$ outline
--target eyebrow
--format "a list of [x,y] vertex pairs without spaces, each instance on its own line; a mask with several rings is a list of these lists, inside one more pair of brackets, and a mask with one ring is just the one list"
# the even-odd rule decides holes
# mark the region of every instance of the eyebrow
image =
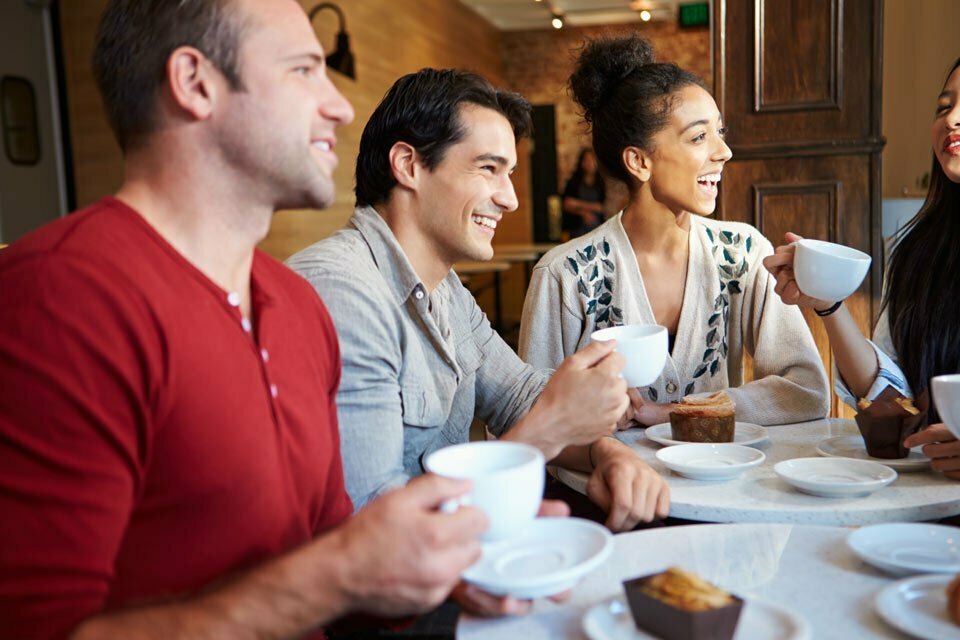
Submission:
[[300,53],[287,56],[280,59],[284,62],[309,59],[318,64],[322,63],[325,59],[319,54],[311,52],[309,53]]
[[493,154],[483,154],[476,157],[475,160],[477,162],[494,162],[501,166],[508,166],[509,162],[505,157]]
[[[694,121],[688,124],[681,130],[681,134],[691,128],[697,126],[710,124],[708,119],[702,119],[700,120]],[[718,122],[722,123],[722,116],[718,118]]]

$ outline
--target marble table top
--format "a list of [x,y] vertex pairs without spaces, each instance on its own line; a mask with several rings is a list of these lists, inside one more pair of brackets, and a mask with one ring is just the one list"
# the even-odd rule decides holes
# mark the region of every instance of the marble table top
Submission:
[[614,550],[606,562],[583,579],[567,602],[559,604],[546,600],[536,601],[531,615],[491,620],[461,616],[456,633],[457,640],[477,640],[493,638],[520,638],[524,640],[585,639],[581,618],[592,605],[623,595],[622,580],[662,571],[669,566],[680,566],[748,600],[756,598],[784,606],[805,619],[812,629],[812,639],[907,638],[886,624],[874,610],[875,595],[895,579],[860,561],[844,543],[850,528],[775,524],[738,524],[734,525],[694,525],[643,530],[614,536]]
[[[763,522],[852,526],[878,523],[933,520],[960,514],[960,482],[948,479],[930,469],[910,472],[898,471],[899,477],[890,485],[866,497],[848,498],[823,498],[802,493],[779,478],[772,468],[782,460],[817,456],[816,445],[830,437],[859,434],[853,420],[825,419],[804,423],[768,427],[769,440],[757,446],[766,454],[766,462],[733,480],[713,482],[691,480],[672,473],[654,457],[660,446],[644,437],[642,428],[618,432],[617,438],[629,445],[656,470],[667,478],[671,493],[671,517],[707,522]],[[587,474],[557,469],[558,479],[584,494]]]

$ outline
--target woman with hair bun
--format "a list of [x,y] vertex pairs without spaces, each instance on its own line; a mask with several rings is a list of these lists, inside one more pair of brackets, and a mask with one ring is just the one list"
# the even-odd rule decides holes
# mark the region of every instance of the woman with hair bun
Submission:
[[[824,417],[830,408],[828,381],[815,344],[799,309],[785,305],[774,292],[775,282],[760,261],[774,249],[758,230],[747,224],[712,219],[724,164],[731,158],[719,109],[699,78],[673,64],[656,62],[650,44],[638,36],[589,41],[581,52],[569,84],[592,131],[593,149],[608,175],[626,182],[630,198],[624,210],[590,233],[553,249],[536,266],[525,302],[520,341],[520,355],[534,366],[551,368],[589,342],[594,330],[620,324],[662,324],[670,334],[670,353],[660,378],[651,385],[631,391],[637,425],[667,423],[672,406],[686,395],[725,390],[734,401],[738,420],[767,425],[797,422]],[[753,381],[744,382],[743,355],[753,357]]]

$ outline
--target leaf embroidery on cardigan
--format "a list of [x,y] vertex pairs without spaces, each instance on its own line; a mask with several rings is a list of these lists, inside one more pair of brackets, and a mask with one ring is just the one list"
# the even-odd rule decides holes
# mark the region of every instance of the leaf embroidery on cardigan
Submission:
[[720,284],[720,293],[714,301],[714,307],[707,321],[706,342],[701,364],[695,370],[692,381],[685,387],[685,395],[693,394],[696,381],[708,373],[712,377],[717,374],[728,353],[728,330],[730,299],[731,294],[742,294],[740,279],[748,270],[747,254],[751,253],[753,245],[752,235],[743,236],[738,232],[722,230],[715,234],[710,228],[705,226],[704,230],[711,243],[711,253],[717,261]]
[[573,252],[575,257],[568,256],[563,264],[577,279],[577,289],[584,301],[586,315],[594,315],[594,322],[597,329],[611,326],[617,326],[623,323],[623,310],[613,305],[613,275],[616,269],[614,262],[609,259],[611,248],[609,243],[604,237],[595,242]]

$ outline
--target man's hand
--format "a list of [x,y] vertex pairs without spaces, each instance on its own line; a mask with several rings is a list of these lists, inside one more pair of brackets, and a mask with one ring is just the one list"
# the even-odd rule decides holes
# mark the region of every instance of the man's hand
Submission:
[[338,536],[344,571],[341,577],[351,609],[390,617],[428,611],[441,603],[458,583],[460,574],[481,556],[479,537],[489,525],[484,514],[476,508],[462,507],[452,514],[439,512],[438,508],[445,500],[460,497],[469,491],[469,483],[428,474],[412,480],[406,487],[392,491],[371,502],[346,523],[328,535]]
[[630,403],[626,411],[617,424],[617,430],[623,430],[635,427],[644,427],[669,422],[669,414],[676,405],[669,403],[658,404],[653,402],[644,401],[638,388],[632,388],[627,391]]
[[587,483],[587,496],[609,515],[604,525],[615,532],[632,530],[639,522],[649,522],[659,518],[665,518],[669,513],[670,498],[668,485],[660,475],[642,460],[627,446],[612,438],[605,438],[593,444],[592,457],[596,465]]
[[571,445],[586,445],[615,431],[617,423],[629,405],[626,383],[619,375],[624,366],[624,359],[614,351],[614,340],[593,343],[563,361],[541,393],[540,397],[529,413],[504,437],[530,443],[542,450],[547,460],[553,459],[564,447]]
[[[452,596],[464,612],[481,617],[497,617],[523,615],[529,613],[532,607],[533,600],[523,600],[510,596],[497,596],[486,592],[472,584],[462,581],[454,588]],[[555,500],[542,501],[538,516],[543,517],[565,517],[569,515],[569,507],[561,501]],[[570,592],[566,591],[550,597],[552,601],[561,602],[569,598]]]
[[935,423],[907,438],[904,442],[904,446],[910,448],[923,445],[922,452],[932,460],[931,465],[934,470],[943,472],[946,477],[960,480],[960,442],[943,423]]

